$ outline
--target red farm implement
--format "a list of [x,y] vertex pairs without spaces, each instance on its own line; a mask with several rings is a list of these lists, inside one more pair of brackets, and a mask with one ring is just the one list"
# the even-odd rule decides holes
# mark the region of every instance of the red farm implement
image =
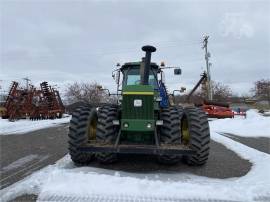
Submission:
[[201,106],[205,112],[208,116],[210,118],[234,118],[234,113],[227,103],[221,103],[210,101],[204,101],[203,105]]
[[[199,104],[197,103],[196,105],[202,108],[209,118],[234,118],[234,113],[231,108],[230,108],[228,103],[224,103],[212,101],[204,100],[203,102]],[[206,89],[206,87],[204,87],[206,85],[207,79],[207,74],[204,72],[205,73],[201,74],[201,78],[190,92],[187,97],[187,102],[190,103],[190,99],[191,97],[201,84],[204,89]]]
[[10,120],[14,120],[24,118],[29,118],[33,120],[43,119],[47,119],[60,118],[64,112],[64,108],[59,92],[50,86],[49,86],[47,82],[40,83],[41,89],[37,89],[33,86],[28,86],[28,89],[20,88],[18,82],[13,82],[12,84],[4,106],[6,110],[5,115],[4,113],[3,118],[7,118]]

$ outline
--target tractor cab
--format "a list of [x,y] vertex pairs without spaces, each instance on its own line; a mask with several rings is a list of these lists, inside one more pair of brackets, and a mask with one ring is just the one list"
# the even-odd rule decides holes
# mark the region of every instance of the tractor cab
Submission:
[[[123,87],[129,85],[141,85],[142,81],[141,80],[141,71],[140,66],[141,68],[141,62],[129,62],[131,63],[126,63],[121,67],[120,71],[121,71],[123,76],[122,85]],[[150,85],[154,87],[154,89],[158,89],[158,81],[157,77],[158,69],[158,65],[155,63],[151,63],[150,71],[149,72],[148,85]]]
[[169,107],[169,94],[165,85],[164,80],[164,74],[163,69],[169,69],[174,68],[174,75],[181,75],[181,69],[177,67],[165,67],[165,64],[162,62],[160,66],[155,63],[151,62],[151,53],[156,51],[156,48],[151,46],[145,46],[141,49],[146,52],[145,58],[144,56],[141,61],[137,62],[130,62],[126,63],[120,67],[119,63],[117,64],[118,68],[112,72],[112,76],[115,80],[117,84],[117,95],[124,95],[130,93],[137,94],[134,92],[139,91],[144,92],[149,91],[153,91],[146,94],[153,94],[156,99],[159,100],[159,107],[164,108]]

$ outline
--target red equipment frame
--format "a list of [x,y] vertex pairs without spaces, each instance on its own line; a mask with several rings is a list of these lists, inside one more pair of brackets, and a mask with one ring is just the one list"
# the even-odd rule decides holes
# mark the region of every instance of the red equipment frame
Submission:
[[31,88],[25,89],[19,88],[19,83],[14,81],[12,84],[4,106],[6,109],[6,114],[2,117],[10,120],[14,120],[28,117],[33,120],[44,119],[48,119],[61,118],[65,110],[64,106],[61,99],[59,92],[50,86],[49,86],[47,82],[42,82],[40,85],[42,89],[38,90],[32,86],[27,86]]

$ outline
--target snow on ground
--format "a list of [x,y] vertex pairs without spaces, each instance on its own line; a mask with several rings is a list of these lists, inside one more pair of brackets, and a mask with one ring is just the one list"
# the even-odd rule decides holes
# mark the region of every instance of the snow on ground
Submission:
[[34,154],[30,154],[30,155],[23,157],[13,162],[7,166],[4,167],[0,170],[0,175],[1,173],[1,172],[8,171],[14,169],[15,169],[22,166],[27,163],[31,162],[33,160],[38,158],[38,155]]
[[248,109],[246,118],[242,117],[237,117],[233,119],[228,119],[230,118],[216,120],[209,122],[210,126],[211,129],[216,132],[226,133],[230,133],[235,135],[249,137],[269,137],[270,139],[270,117],[266,117],[261,115],[255,110],[249,110]]
[[[262,199],[267,202],[270,198],[270,155],[244,145],[221,135],[215,131],[230,132],[238,134],[244,134],[251,131],[257,131],[256,135],[265,136],[270,127],[267,123],[269,119],[260,116],[254,111],[249,111],[246,119],[217,120],[211,122],[211,138],[216,141],[224,145],[229,149],[235,152],[243,158],[249,160],[253,165],[250,171],[244,176],[236,178],[222,179],[218,179],[199,176],[187,173],[167,173],[156,171],[146,174],[138,173],[122,172],[104,169],[89,167],[76,168],[68,155],[58,161],[55,165],[51,165],[33,174],[25,179],[10,186],[0,191],[1,201],[7,201],[18,196],[26,193],[39,195],[39,200],[43,200],[53,197],[70,197],[75,200],[77,198],[91,199],[96,198],[119,199],[135,199],[143,201],[145,199],[164,201],[169,198],[176,201],[182,199],[221,200],[229,200],[250,202]],[[221,122],[226,123],[226,126],[221,127]]]
[[221,179],[217,179],[198,176],[186,173],[164,173],[156,171],[152,173],[143,174],[139,174],[88,167],[75,168],[68,155],[61,159],[54,165],[49,166],[35,173],[23,180],[0,191],[3,202],[25,193],[31,194],[38,194],[40,199],[52,196],[89,197],[93,196],[112,197],[116,198],[128,196],[128,198],[157,198],[161,199],[170,198],[177,200],[182,199],[211,199],[228,200],[243,201],[247,202],[256,200],[261,197],[270,197],[270,155],[251,148],[211,131],[212,139],[223,144],[228,148],[234,151],[242,157],[252,162],[253,166],[251,170],[247,175],[237,178]]
[[67,116],[69,117],[61,118],[62,119],[44,120],[32,121],[28,119],[24,119],[13,122],[11,122],[6,119],[1,119],[0,117],[0,135],[20,134],[23,134],[28,132],[37,130],[41,129],[55,126],[60,124],[67,123],[70,121],[71,116]]

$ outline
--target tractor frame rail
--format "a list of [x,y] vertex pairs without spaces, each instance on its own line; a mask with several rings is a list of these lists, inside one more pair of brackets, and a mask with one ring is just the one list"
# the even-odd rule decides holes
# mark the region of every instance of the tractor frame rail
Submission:
[[162,145],[158,146],[154,145],[144,145],[124,144],[120,144],[116,146],[112,144],[105,144],[92,143],[81,146],[79,149],[80,151],[89,153],[98,152],[120,153],[125,154],[143,154],[164,155],[178,155],[189,154],[193,154],[196,152],[192,150],[187,146],[183,145]]

